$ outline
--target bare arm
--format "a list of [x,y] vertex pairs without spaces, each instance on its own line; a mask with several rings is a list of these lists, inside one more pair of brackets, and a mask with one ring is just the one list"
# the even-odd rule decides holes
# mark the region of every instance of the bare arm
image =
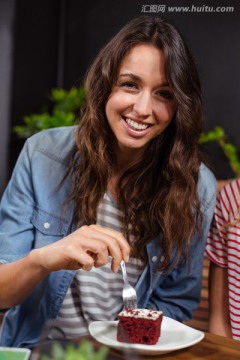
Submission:
[[210,304],[209,313],[209,332],[226,337],[232,337],[229,313],[228,285],[227,276],[227,268],[222,268],[211,262],[210,266],[209,285],[209,306]]
[[43,269],[35,265],[33,257],[31,252],[30,254],[20,260],[11,263],[5,264],[0,264],[0,286],[1,290],[0,299],[0,308],[3,309],[9,308],[22,302],[31,292],[34,288],[48,273]]
[[93,266],[98,267],[107,263],[109,256],[112,256],[112,270],[116,272],[122,259],[127,261],[131,249],[121,233],[95,225],[84,226],[66,237],[50,245],[37,249],[31,251],[26,257],[14,262],[0,265],[0,308],[8,308],[20,303],[29,295],[32,291],[49,273],[63,269],[76,270],[81,268],[85,270],[90,270]]

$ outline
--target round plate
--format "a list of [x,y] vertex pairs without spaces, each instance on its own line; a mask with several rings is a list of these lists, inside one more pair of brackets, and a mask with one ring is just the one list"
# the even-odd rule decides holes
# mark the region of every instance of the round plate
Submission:
[[201,341],[204,337],[204,333],[200,331],[183,324],[170,318],[163,316],[161,328],[161,335],[157,343],[154,345],[132,344],[120,342],[116,340],[117,329],[118,321],[98,321],[92,322],[89,326],[89,331],[93,338],[94,338],[99,342],[105,345],[118,349],[123,349],[130,348],[140,353],[145,354],[154,355],[163,354],[188,347],[193,345]]

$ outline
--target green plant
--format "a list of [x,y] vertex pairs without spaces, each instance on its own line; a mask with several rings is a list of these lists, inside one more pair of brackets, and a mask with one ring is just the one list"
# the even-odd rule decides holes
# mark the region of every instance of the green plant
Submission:
[[83,86],[79,88],[73,88],[69,91],[61,89],[54,89],[51,91],[50,98],[53,103],[53,107],[51,112],[45,111],[41,113],[37,114],[28,115],[23,118],[24,125],[14,126],[13,131],[21,138],[27,138],[32,135],[42,130],[54,127],[65,126],[70,126],[76,124],[76,114],[80,107],[84,104],[85,100],[85,90]]
[[40,360],[105,360],[107,355],[108,351],[107,347],[103,346],[98,350],[95,350],[93,344],[88,340],[83,340],[79,345],[75,345],[71,343],[70,343],[64,348],[58,343],[54,343],[52,347],[51,354],[50,356],[46,355],[42,355],[40,356]]
[[227,136],[223,128],[217,125],[214,129],[206,133],[202,133],[200,139],[200,143],[202,144],[210,142],[217,142],[220,146],[228,160],[231,168],[236,177],[240,177],[240,160],[238,154],[238,150],[235,145],[232,144],[228,142]]

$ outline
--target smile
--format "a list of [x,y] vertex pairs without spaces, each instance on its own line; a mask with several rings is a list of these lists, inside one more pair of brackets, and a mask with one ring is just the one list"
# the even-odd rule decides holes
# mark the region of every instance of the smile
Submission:
[[133,129],[138,131],[145,130],[151,125],[140,123],[139,123],[128,118],[125,118],[125,122]]

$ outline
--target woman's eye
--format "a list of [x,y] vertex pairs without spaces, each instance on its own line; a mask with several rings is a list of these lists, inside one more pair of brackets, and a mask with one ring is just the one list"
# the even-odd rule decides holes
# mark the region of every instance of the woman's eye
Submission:
[[163,98],[167,100],[172,100],[174,97],[171,91],[163,90],[162,90],[158,92],[158,95]]
[[130,89],[134,89],[137,88],[137,84],[136,84],[133,82],[125,82],[121,84],[121,88],[122,87]]

